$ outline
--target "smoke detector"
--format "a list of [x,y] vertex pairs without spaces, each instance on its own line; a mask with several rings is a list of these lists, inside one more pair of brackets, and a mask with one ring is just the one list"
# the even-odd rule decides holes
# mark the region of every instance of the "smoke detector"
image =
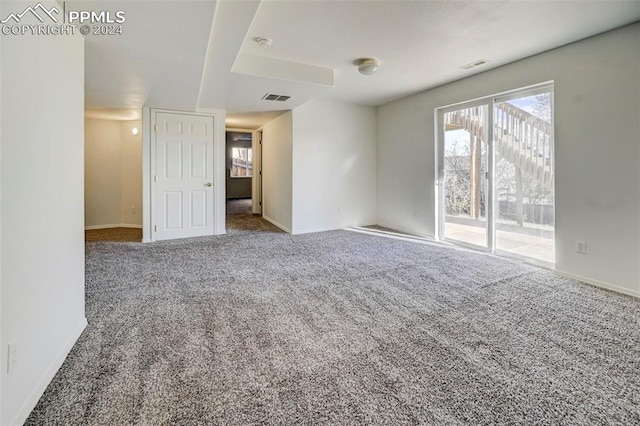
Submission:
[[271,39],[264,37],[259,37],[254,40],[259,44],[259,46],[262,48],[266,49],[270,48],[273,42]]

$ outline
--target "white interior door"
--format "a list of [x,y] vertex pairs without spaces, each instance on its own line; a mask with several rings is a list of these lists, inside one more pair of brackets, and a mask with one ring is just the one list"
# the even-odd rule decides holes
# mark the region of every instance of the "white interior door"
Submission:
[[209,235],[213,235],[214,231],[213,151],[214,139],[213,118],[209,117],[174,113],[156,113],[155,149],[156,159],[154,180],[156,189],[155,194],[156,213],[154,226],[155,240],[162,240]]

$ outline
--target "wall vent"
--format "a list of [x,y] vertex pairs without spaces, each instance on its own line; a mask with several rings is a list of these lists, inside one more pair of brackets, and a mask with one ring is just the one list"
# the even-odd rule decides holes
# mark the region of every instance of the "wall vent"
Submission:
[[290,97],[290,96],[274,94],[266,93],[262,98],[263,100],[274,101],[278,101],[282,102],[286,101],[291,98]]
[[485,59],[481,59],[460,67],[460,69],[468,70],[469,69],[483,65],[489,62]]

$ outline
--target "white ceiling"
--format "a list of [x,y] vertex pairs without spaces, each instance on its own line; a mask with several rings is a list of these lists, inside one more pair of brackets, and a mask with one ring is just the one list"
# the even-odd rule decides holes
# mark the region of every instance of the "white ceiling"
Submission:
[[89,10],[126,11],[126,19],[122,35],[85,35],[85,105],[89,108],[140,108],[147,105],[155,107],[183,110],[193,110],[197,103],[209,39],[209,34],[216,5],[216,1],[137,1],[67,1],[66,10]]
[[[315,98],[330,99],[375,106],[640,20],[640,1],[601,0],[545,1],[420,0],[416,1],[381,0],[375,1],[351,0],[241,0],[177,1],[142,0],[125,2],[103,0],[95,2],[66,2],[83,9],[125,10],[127,18],[122,36],[86,36],[86,104],[88,108],[140,108],[144,106],[182,110],[226,109],[229,113],[230,125],[236,128],[256,128],[278,114]],[[361,76],[353,64],[354,59],[366,56],[378,58],[381,62],[380,70],[372,76]],[[292,96],[287,102],[262,101],[266,92]],[[259,36],[273,39],[272,47],[264,50],[254,41]],[[469,70],[459,68],[478,59],[488,59],[488,64]],[[333,73],[333,87],[327,78]]]

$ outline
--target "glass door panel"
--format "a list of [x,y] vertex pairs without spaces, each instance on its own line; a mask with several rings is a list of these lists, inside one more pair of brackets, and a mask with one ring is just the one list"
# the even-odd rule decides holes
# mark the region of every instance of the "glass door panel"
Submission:
[[488,105],[480,105],[447,112],[442,115],[444,135],[443,158],[444,179],[443,185],[442,237],[477,246],[487,247],[487,182],[486,178],[488,167],[487,125]]
[[494,139],[495,161],[494,173],[495,191],[495,249],[532,258],[549,263],[555,263],[554,244],[554,158],[552,122],[552,91],[529,95],[494,103]]

